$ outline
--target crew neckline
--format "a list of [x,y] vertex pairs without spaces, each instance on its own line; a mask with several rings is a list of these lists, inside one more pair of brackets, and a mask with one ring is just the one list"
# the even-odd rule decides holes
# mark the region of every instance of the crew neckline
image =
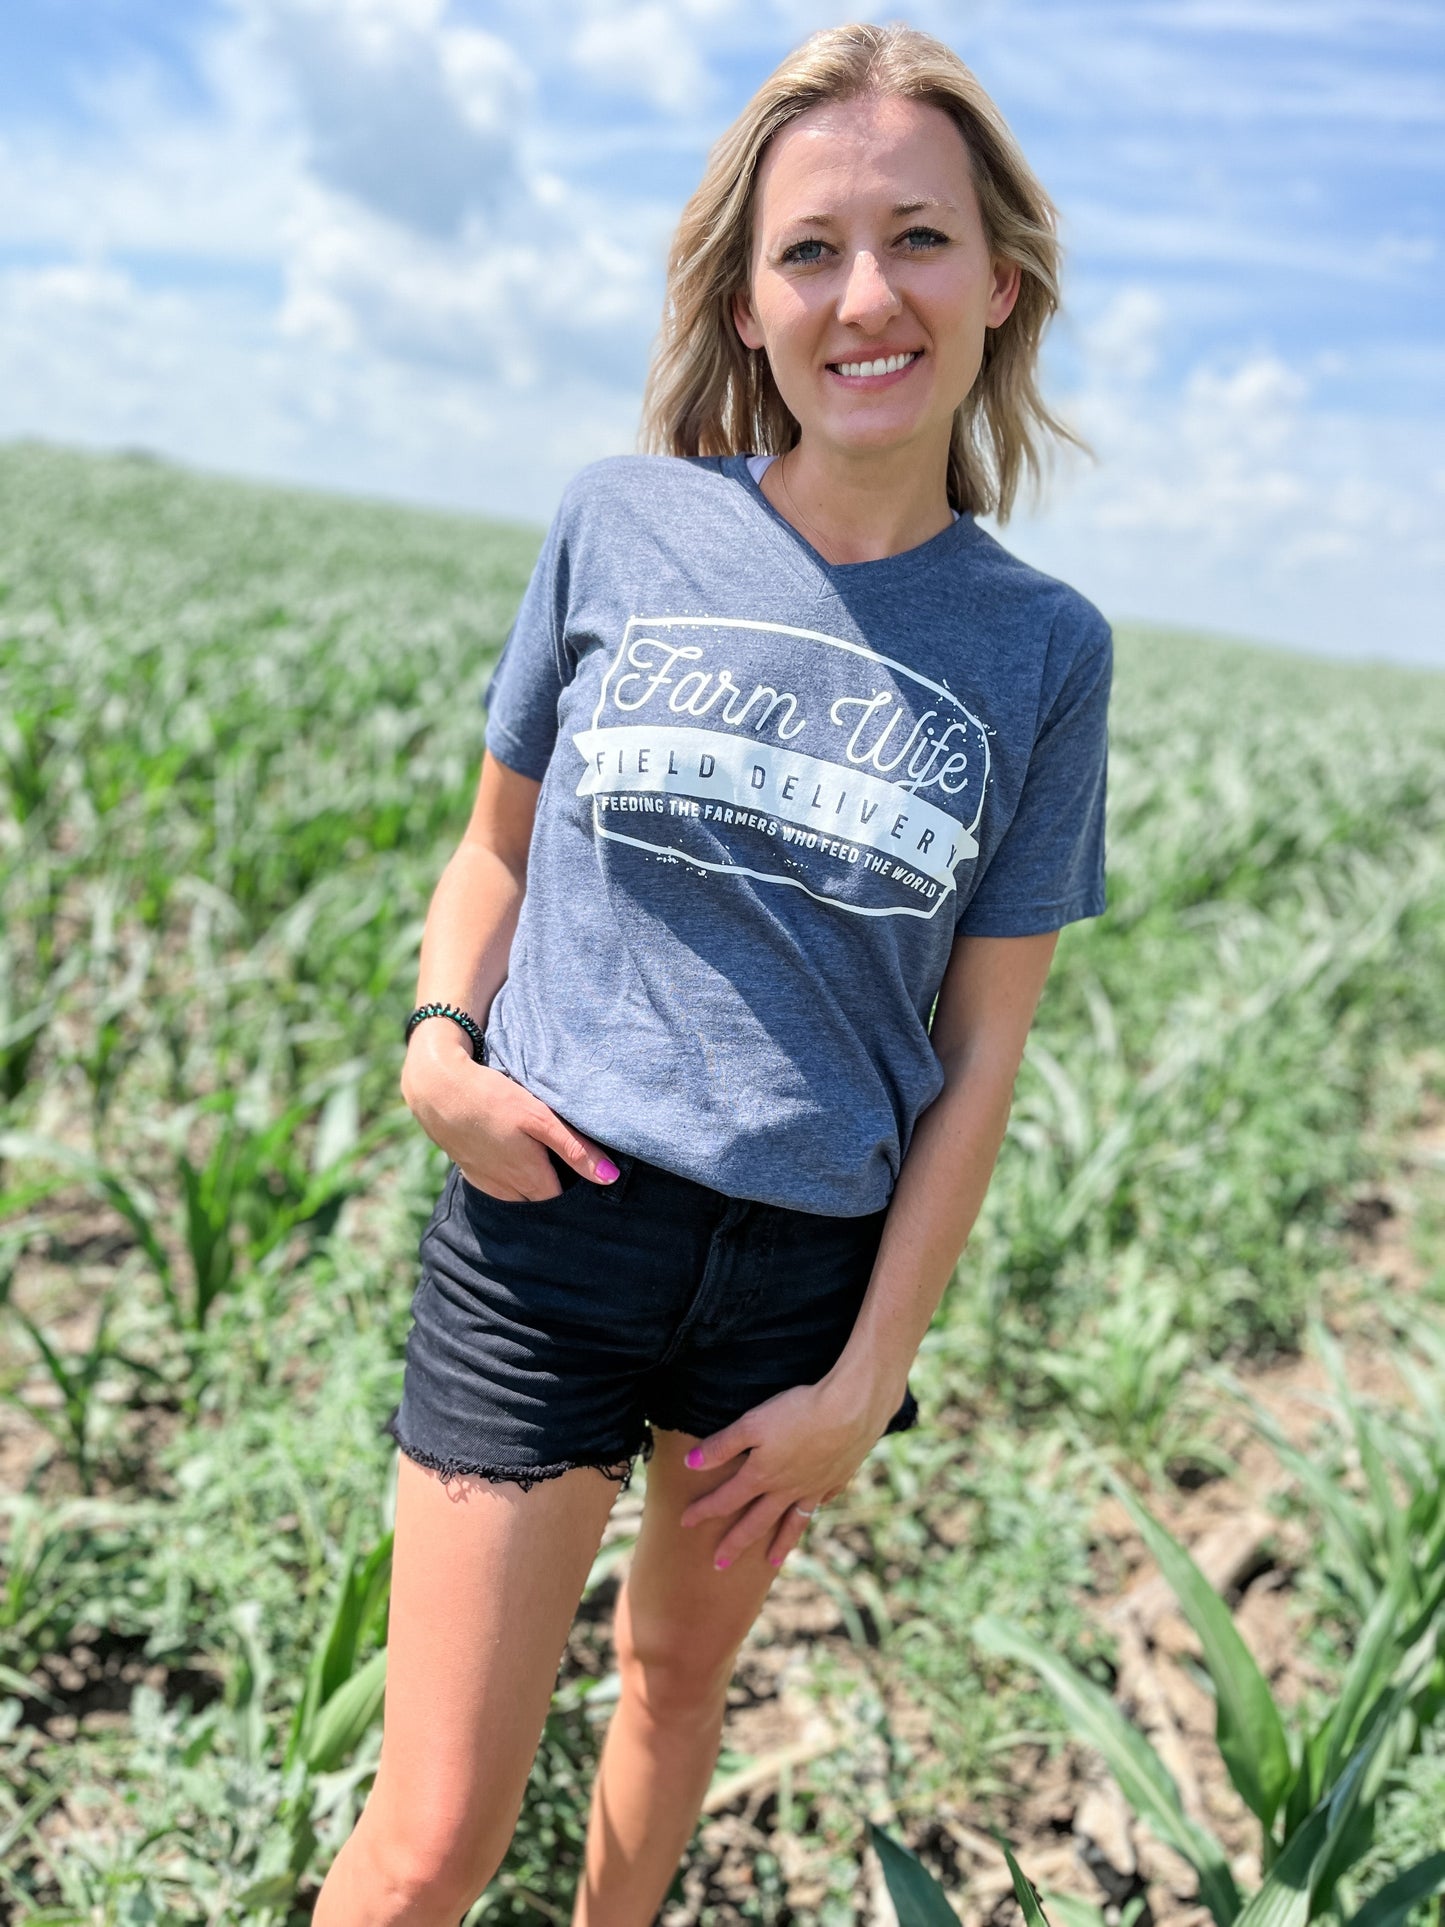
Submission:
[[[831,563],[771,502],[761,488],[760,475],[773,458],[741,453],[723,457],[725,471],[738,481],[763,512],[774,540],[793,558],[813,568],[831,582],[858,582],[870,572],[908,573],[935,564],[963,546],[978,531],[975,516],[955,511],[951,525],[922,543],[889,556],[851,563]],[[756,475],[752,466],[756,460],[760,465]]]

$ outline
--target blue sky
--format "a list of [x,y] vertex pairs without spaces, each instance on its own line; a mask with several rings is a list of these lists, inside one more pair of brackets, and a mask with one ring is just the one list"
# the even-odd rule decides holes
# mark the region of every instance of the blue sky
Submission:
[[[632,446],[670,228],[714,141],[766,73],[810,29],[859,14],[796,0],[129,0],[9,0],[0,18],[0,435],[155,449],[203,466],[542,521],[581,462]],[[1111,617],[1161,620],[1343,654],[1445,663],[1445,9],[1434,0],[1115,0],[1110,4],[923,2],[905,16],[956,46],[997,101],[1062,212],[1066,309],[1045,351],[1049,397],[1093,442],[1098,464],[1063,461],[1046,503],[996,531],[1012,549],[1084,589]]]

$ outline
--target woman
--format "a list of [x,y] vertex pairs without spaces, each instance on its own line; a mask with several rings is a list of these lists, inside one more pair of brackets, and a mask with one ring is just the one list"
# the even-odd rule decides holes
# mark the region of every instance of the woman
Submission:
[[990,101],[950,50],[910,29],[852,26],[816,34],[769,79],[717,147],[679,225],[647,405],[647,454],[593,463],[566,490],[490,690],[485,755],[473,817],[431,903],[403,1077],[406,1102],[455,1164],[425,1237],[396,1436],[401,1447],[384,1739],[376,1785],[315,1911],[319,1927],[454,1922],[499,1866],[511,1835],[566,1635],[612,1502],[639,1449],[650,1456],[642,1529],[615,1615],[620,1691],[594,1793],[578,1927],[646,1927],[664,1898],[712,1774],[733,1658],[783,1558],[884,1432],[914,1420],[905,1376],[978,1211],[1000,1145],[1022,1048],[1062,924],[1104,910],[1102,829],[1111,631],[1080,594],[1016,560],[976,524],[978,511],[1007,515],[1040,431],[1065,435],[1034,386],[1039,339],[1058,299],[1053,210]]

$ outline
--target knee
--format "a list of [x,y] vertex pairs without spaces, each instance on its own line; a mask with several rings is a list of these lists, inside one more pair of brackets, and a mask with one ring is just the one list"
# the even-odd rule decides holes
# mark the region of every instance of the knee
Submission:
[[366,1868],[356,1868],[357,1886],[367,1894],[367,1920],[384,1923],[460,1918],[484,1890],[496,1871],[506,1847],[497,1851],[487,1832],[443,1813],[423,1820],[411,1815],[405,1828],[359,1828],[351,1843],[362,1850]]
[[623,1688],[655,1720],[672,1723],[714,1718],[724,1702],[736,1654],[735,1646],[724,1652],[710,1649],[705,1640],[684,1627],[638,1621],[626,1607],[624,1588],[615,1620],[615,1644],[618,1669]]

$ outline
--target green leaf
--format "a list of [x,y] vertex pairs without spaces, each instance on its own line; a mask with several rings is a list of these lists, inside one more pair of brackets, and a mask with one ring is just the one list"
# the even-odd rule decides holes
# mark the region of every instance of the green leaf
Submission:
[[318,1712],[357,1671],[357,1654],[369,1631],[380,1631],[390,1591],[392,1535],[387,1533],[363,1562],[352,1553],[337,1584],[330,1618],[313,1645],[301,1699],[297,1705],[285,1755],[285,1764],[308,1752]]
[[1130,1514],[1200,1641],[1216,1695],[1216,1741],[1234,1786],[1268,1832],[1294,1775],[1287,1737],[1269,1688],[1237,1629],[1225,1602],[1208,1582],[1186,1549],[1153,1518],[1129,1487],[1112,1473],[1108,1482]]
[[312,1152],[311,1176],[316,1177],[341,1161],[356,1145],[359,1135],[359,1093],[357,1080],[353,1077],[339,1084],[325,1100],[317,1126]]
[[901,1927],[958,1927],[958,1918],[940,1885],[910,1851],[869,1820],[867,1824],[870,1842],[879,1856],[886,1885]]
[[1334,1537],[1336,1549],[1347,1569],[1341,1575],[1361,1611],[1367,1611],[1380,1591],[1367,1526],[1359,1503],[1344,1490],[1322,1465],[1294,1445],[1264,1409],[1249,1399],[1254,1429],[1264,1438],[1283,1466],[1294,1474]]
[[1429,1685],[1436,1668],[1438,1629],[1431,1627],[1401,1660],[1390,1687],[1372,1705],[1361,1724],[1361,1738],[1328,1796],[1331,1816],[1330,1832],[1314,1870],[1311,1900],[1314,1915],[1333,1907],[1336,1885],[1373,1844],[1375,1812],[1398,1767],[1417,1747],[1421,1730],[1421,1707],[1417,1700],[1423,1686],[1426,1706],[1433,1697]]
[[57,1173],[46,1178],[33,1180],[22,1185],[0,1190],[0,1224],[18,1218],[34,1204],[56,1193],[72,1180],[66,1175]]
[[265,1877],[251,1884],[236,1896],[236,1904],[250,1911],[282,1906],[290,1901],[296,1890],[297,1878],[290,1872]]
[[169,1259],[154,1230],[152,1206],[142,1189],[69,1146],[46,1136],[30,1133],[0,1132],[0,1157],[20,1159],[31,1158],[57,1165],[103,1195],[125,1219],[150,1260],[168,1300],[173,1298],[173,1283]]
[[1421,1901],[1445,1890],[1445,1852],[1436,1852],[1399,1873],[1376,1892],[1351,1918],[1346,1927],[1401,1927],[1411,1910]]
[[1387,1688],[1401,1655],[1398,1634],[1406,1616],[1405,1581],[1398,1573],[1378,1598],[1356,1640],[1354,1651],[1329,1713],[1321,1725],[1317,1743],[1323,1747],[1315,1798],[1326,1792],[1338,1776],[1340,1765],[1349,1755],[1379,1693]]
[[1051,1927],[1031,1883],[1027,1880],[1010,1848],[1001,1836],[995,1833],[995,1837],[1005,1857],[1016,1896],[1025,1917],[1026,1927]]
[[1365,1478],[1383,1552],[1391,1566],[1400,1564],[1405,1554],[1406,1513],[1397,1500],[1380,1448],[1376,1429],[1356,1397],[1349,1381],[1342,1352],[1321,1321],[1314,1319],[1309,1327],[1312,1344],[1323,1360],[1339,1405],[1351,1428],[1358,1457]]
[[0,1663],[0,1688],[5,1688],[23,1698],[36,1700],[57,1710],[61,1710],[63,1704],[46,1689],[27,1675],[8,1665]]
[[59,1777],[44,1786],[14,1816],[0,1832],[0,1861],[7,1859],[16,1845],[23,1840],[38,1821],[67,1791],[64,1778]]
[[1329,1798],[1316,1807],[1280,1853],[1264,1882],[1240,1914],[1234,1927],[1305,1927],[1311,1912],[1312,1877],[1329,1831],[1332,1802]]
[[1189,1861],[1199,1874],[1201,1896],[1220,1927],[1231,1927],[1240,1908],[1240,1898],[1220,1843],[1207,1829],[1185,1816],[1176,1784],[1148,1740],[1124,1718],[1107,1694],[1032,1636],[991,1614],[974,1622],[973,1636],[980,1648],[1032,1667],[1054,1694],[1075,1734],[1100,1752],[1129,1803],[1162,1840]]
[[1040,1903],[1057,1927],[1106,1927],[1104,1913],[1099,1905],[1073,1894],[1066,1894],[1053,1890],[1042,1890],[1039,1895]]
[[1413,1670],[1372,1708],[1364,1739],[1350,1757],[1336,1781],[1286,1843],[1262,1885],[1241,1916],[1237,1927],[1301,1927],[1330,1909],[1338,1881],[1371,1842],[1374,1805],[1391,1761],[1391,1742],[1396,1738],[1400,1712],[1406,1710],[1411,1681],[1428,1657],[1423,1650],[1413,1657]]
[[384,1696],[387,1656],[385,1647],[378,1651],[329,1698],[316,1715],[303,1748],[307,1766],[314,1772],[334,1771],[349,1758],[381,1712]]

